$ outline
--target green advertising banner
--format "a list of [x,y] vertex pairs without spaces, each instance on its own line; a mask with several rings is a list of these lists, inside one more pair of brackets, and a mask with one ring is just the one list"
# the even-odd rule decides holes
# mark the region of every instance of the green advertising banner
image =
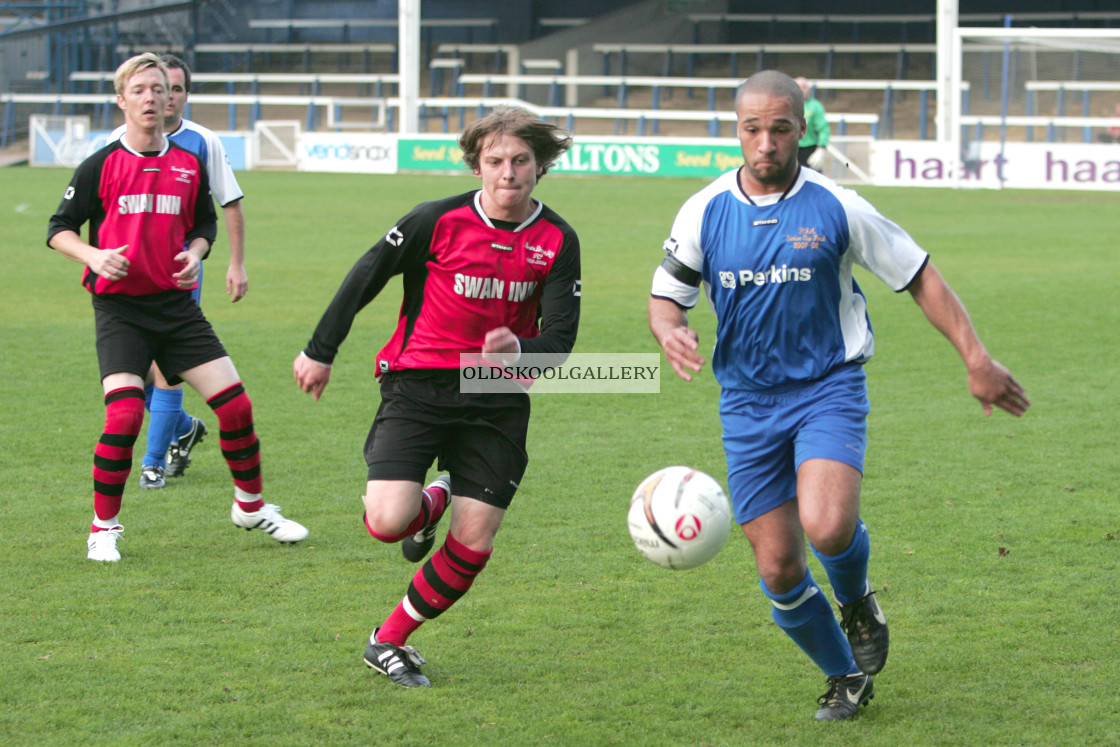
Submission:
[[456,135],[417,138],[399,137],[398,142],[398,171],[465,171],[466,167],[463,163]]
[[[562,156],[552,168],[551,173],[712,178],[742,165],[743,159],[738,141],[731,139],[668,139],[648,137],[632,138],[587,138],[577,137],[571,149]],[[464,169],[456,136],[449,135],[398,139],[398,168],[402,171],[456,171]]]
[[589,139],[577,138],[572,147],[553,167],[553,173],[567,173],[710,178],[742,165],[742,156],[738,142],[734,140],[713,140],[705,141],[644,138],[614,139]]

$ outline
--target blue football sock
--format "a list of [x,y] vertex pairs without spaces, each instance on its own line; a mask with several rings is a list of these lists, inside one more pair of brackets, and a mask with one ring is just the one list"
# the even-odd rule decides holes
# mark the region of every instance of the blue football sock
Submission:
[[147,450],[142,461],[142,466],[165,466],[169,444],[177,438],[176,428],[182,408],[183,393],[181,389],[171,390],[158,388],[153,392],[151,404],[151,415],[148,427],[147,440]]
[[868,531],[863,521],[859,520],[851,543],[848,548],[839,554],[834,556],[824,555],[813,546],[813,551],[825,569],[837,601],[843,605],[859,600],[870,592],[867,575],[870,546]]
[[153,393],[154,389],[155,389],[154,384],[150,383],[145,385],[144,389],[145,397],[145,407],[150,413]]
[[792,590],[784,594],[775,594],[768,589],[764,581],[760,580],[762,591],[772,602],[772,616],[776,624],[813,660],[826,676],[832,677],[856,673],[860,670],[853,660],[850,646],[836,619],[828,602],[807,571],[805,578]]
[[193,421],[191,417],[180,407],[178,418],[175,425],[171,441],[176,441],[180,437],[188,433],[192,427]]

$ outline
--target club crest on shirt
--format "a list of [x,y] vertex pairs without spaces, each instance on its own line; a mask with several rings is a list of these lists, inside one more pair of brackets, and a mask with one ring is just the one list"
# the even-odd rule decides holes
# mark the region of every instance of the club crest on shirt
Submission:
[[815,228],[811,227],[800,227],[797,234],[787,234],[786,239],[787,244],[794,250],[804,249],[817,250],[827,241],[827,237]]
[[176,181],[187,184],[191,184],[198,171],[178,166],[172,166],[171,170],[176,176]]
[[536,266],[547,267],[550,260],[554,258],[556,253],[554,250],[546,249],[542,246],[533,246],[527,243],[523,248],[532,255],[526,258],[526,262]]

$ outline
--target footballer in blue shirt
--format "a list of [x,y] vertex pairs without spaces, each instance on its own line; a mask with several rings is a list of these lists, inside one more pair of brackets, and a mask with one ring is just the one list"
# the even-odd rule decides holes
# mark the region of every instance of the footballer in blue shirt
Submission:
[[[817,720],[846,720],[873,697],[873,677],[885,664],[889,646],[888,625],[868,579],[869,537],[860,515],[860,494],[869,406],[863,365],[874,353],[874,339],[864,297],[851,272],[857,263],[897,292],[908,291],[934,327],[949,339],[967,366],[969,389],[988,415],[995,406],[1020,417],[1031,402],[1007,369],[991,358],[975,332],[965,308],[915,240],[856,194],[797,162],[798,143],[806,131],[803,95],[795,80],[778,71],[762,71],[750,77],[736,92],[737,134],[744,157],[744,166],[721,176],[686,201],[674,221],[665,256],[654,277],[649,308],[650,327],[675,373],[688,382],[703,366],[697,332],[689,328],[687,314],[704,290],[718,320],[711,368],[721,388],[720,410],[732,508],[754,552],[763,593],[772,601],[772,617],[828,677],[827,691],[818,700]],[[827,574],[841,613],[839,622],[808,570],[805,536]]]

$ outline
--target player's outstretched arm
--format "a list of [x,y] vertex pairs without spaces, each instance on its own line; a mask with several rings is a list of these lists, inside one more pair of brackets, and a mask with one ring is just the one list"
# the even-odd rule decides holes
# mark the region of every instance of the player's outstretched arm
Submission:
[[675,303],[669,300],[651,296],[649,303],[649,321],[651,332],[662,348],[671,367],[684,381],[692,381],[692,372],[699,372],[705,360],[696,352],[699,346],[698,334],[687,326],[687,316],[685,311]]
[[318,402],[330,378],[331,366],[312,360],[302,350],[293,363],[293,373],[298,386],[305,392],[312,394],[314,400]]
[[1004,366],[992,359],[978,337],[964,306],[931,262],[922,271],[908,288],[914,299],[931,323],[950,340],[966,364],[970,391],[981,404],[986,415],[990,415],[994,405],[1017,417],[1025,413],[1031,403],[1022,387]]

